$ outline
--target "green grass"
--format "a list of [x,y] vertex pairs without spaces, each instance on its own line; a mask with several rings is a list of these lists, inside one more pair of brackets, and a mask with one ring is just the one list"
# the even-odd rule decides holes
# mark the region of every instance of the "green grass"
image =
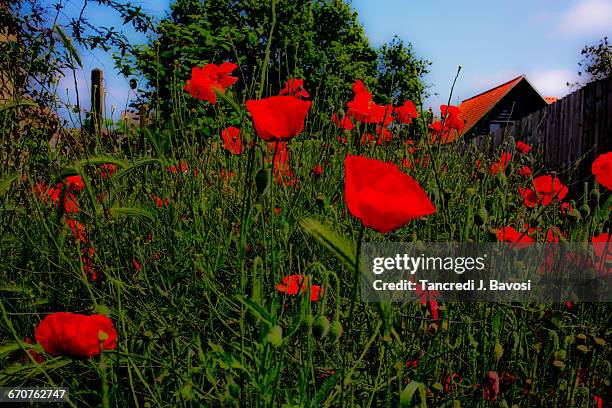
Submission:
[[[289,143],[290,165],[298,181],[297,187],[276,183],[273,178],[266,194],[258,194],[254,176],[262,166],[266,146],[257,137],[241,103],[231,95],[233,103],[218,102],[224,108],[190,110],[185,102],[178,102],[173,117],[158,120],[146,130],[147,150],[139,145],[141,135],[135,130],[120,147],[96,138],[82,140],[83,151],[72,145],[61,154],[48,148],[41,128],[30,127],[13,151],[31,153],[15,170],[8,158],[0,175],[0,306],[0,386],[60,385],[69,387],[75,406],[302,406],[423,406],[476,407],[495,406],[592,407],[595,394],[609,400],[610,363],[610,316],[608,304],[578,303],[571,309],[560,303],[516,304],[474,303],[441,303],[441,321],[435,322],[420,303],[376,304],[361,302],[352,266],[361,229],[359,221],[348,214],[343,198],[344,156],[358,153],[400,164],[407,155],[403,139],[426,137],[425,125],[421,122],[397,132],[390,145],[369,147],[338,142],[339,131],[327,120],[333,112],[323,101],[315,101],[304,132]],[[526,183],[517,172],[521,161],[537,169],[538,154],[517,155],[504,176],[489,175],[490,161],[466,141],[446,147],[421,143],[415,157],[430,156],[428,167],[417,165],[412,173],[429,195],[438,211],[385,236],[366,229],[363,241],[494,242],[496,229],[505,226],[522,227],[524,222],[544,229],[535,239],[543,243],[547,229],[557,225],[571,241],[586,241],[609,225],[609,192],[596,197],[588,186],[573,197],[578,213],[564,217],[556,204],[542,212],[525,208],[516,188]],[[27,357],[25,340],[48,312],[107,313],[113,320],[119,334],[118,348],[91,360],[47,356],[42,365]],[[67,215],[40,201],[32,192],[38,180],[53,184],[68,174],[82,174],[87,188],[77,195],[81,211],[75,218],[85,225],[99,279],[93,282],[85,273],[81,248],[63,221]],[[304,296],[285,296],[274,289],[284,275],[309,274],[314,284],[324,285],[324,297],[316,303]],[[257,144],[237,157],[223,150],[219,132],[231,123],[241,126],[244,138]],[[496,371],[502,379],[498,401],[484,401],[483,385],[487,371]],[[120,170],[108,180],[101,179],[98,166],[102,163],[116,163]],[[0,112],[4,130],[17,129],[13,109]],[[314,334],[321,329],[321,315],[335,325],[335,331],[320,339]],[[187,161],[186,173],[171,173],[166,166]],[[484,207],[489,215],[483,225],[475,224],[474,215]],[[319,163],[325,169],[320,177],[311,176],[310,170]],[[151,196],[167,199],[169,204],[158,208]],[[345,333],[336,339],[339,321]],[[483,161],[480,171],[473,164],[479,157]],[[502,148],[514,149],[511,140]],[[567,185],[570,175],[560,176]]]

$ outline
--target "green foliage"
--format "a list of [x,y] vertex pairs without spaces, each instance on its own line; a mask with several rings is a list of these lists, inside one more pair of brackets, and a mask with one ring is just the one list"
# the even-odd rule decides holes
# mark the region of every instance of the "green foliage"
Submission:
[[612,44],[607,43],[609,38],[605,37],[596,45],[591,45],[585,46],[581,52],[583,59],[579,64],[580,70],[577,75],[586,77],[586,82],[592,82],[612,76]]
[[[306,78],[306,88],[333,103],[332,96],[345,99],[351,95],[350,90],[355,79],[362,79],[367,86],[384,94],[391,92],[397,98],[419,100],[423,90],[421,79],[427,71],[428,62],[416,58],[411,47],[396,39],[379,50],[374,49],[369,42],[355,12],[349,3],[338,0],[278,0],[276,4],[277,23],[271,41],[269,64],[264,82],[268,85],[263,95],[277,94],[287,78]],[[136,51],[131,62],[136,70],[144,74],[150,87],[146,96],[156,96],[163,107],[167,108],[172,96],[177,97],[171,85],[175,79],[183,81],[188,78],[192,67],[211,62],[233,61],[239,64],[241,81],[236,85],[235,90],[246,90],[246,98],[254,97],[253,90],[259,89],[261,64],[265,58],[272,13],[272,2],[268,0],[231,1],[227,0],[179,0],[172,5],[171,16],[160,23],[157,29],[158,36],[147,46]]]

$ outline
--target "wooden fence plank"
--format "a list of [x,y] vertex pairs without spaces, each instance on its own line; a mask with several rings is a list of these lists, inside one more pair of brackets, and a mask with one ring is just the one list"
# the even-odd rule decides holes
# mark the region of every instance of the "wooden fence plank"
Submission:
[[[572,178],[576,184],[580,184],[591,176],[590,169],[591,163],[598,155],[612,150],[612,78],[608,78],[587,85],[558,101],[517,121],[507,133],[517,140],[522,140],[533,145],[541,152],[544,166],[547,171],[557,171]],[[500,138],[501,132],[491,135],[495,145],[503,142]]]

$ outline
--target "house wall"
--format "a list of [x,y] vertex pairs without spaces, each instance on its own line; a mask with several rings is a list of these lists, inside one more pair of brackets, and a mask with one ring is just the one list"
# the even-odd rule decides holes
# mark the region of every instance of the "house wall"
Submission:
[[[13,98],[13,85],[7,73],[0,70],[0,105],[5,103]],[[9,36],[7,29],[1,30],[0,28],[0,43],[6,44],[10,40],[15,40],[15,36]],[[0,7],[4,12],[7,8],[6,4],[1,0],[0,1]]]
[[512,124],[516,121],[540,109],[544,108],[548,105],[536,91],[531,87],[527,81],[521,81],[486,115],[480,121],[470,132],[474,135],[486,135],[490,133],[491,124],[498,124],[500,128],[505,128],[507,124]]

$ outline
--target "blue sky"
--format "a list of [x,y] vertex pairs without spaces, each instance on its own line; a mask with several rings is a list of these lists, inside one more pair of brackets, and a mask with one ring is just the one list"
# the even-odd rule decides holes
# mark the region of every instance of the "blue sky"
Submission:
[[[390,40],[397,34],[404,40],[412,43],[417,56],[433,61],[431,72],[424,80],[433,85],[429,92],[436,93],[426,101],[426,106],[438,107],[442,103],[446,103],[457,66],[461,64],[462,70],[451,102],[456,103],[521,74],[526,74],[528,78],[543,95],[562,97],[569,92],[566,83],[576,81],[581,48],[586,44],[595,43],[606,35],[612,36],[612,0],[514,0],[510,1],[460,0],[413,1],[409,0],[353,0],[352,5],[359,13],[359,20],[364,24],[367,35],[373,45],[378,46]],[[108,116],[114,106],[114,119],[124,109],[130,96],[129,84],[113,71],[112,59],[103,53],[84,51],[82,55],[85,70],[76,75],[81,98],[87,99],[89,70],[100,66],[106,74]],[[90,21],[102,25],[117,25],[121,22],[109,12],[93,4],[85,10]],[[144,9],[159,17],[163,17],[169,5],[169,0],[139,0]],[[74,101],[74,87],[72,77],[60,80],[59,93],[65,96],[67,91]],[[78,13],[82,0],[69,0],[66,14]],[[129,38],[142,42],[145,38],[128,32]]]

